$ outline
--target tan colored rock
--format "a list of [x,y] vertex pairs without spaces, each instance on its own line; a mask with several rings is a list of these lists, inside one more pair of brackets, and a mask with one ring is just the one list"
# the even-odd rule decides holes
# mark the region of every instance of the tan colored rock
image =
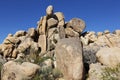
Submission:
[[79,33],[75,32],[72,28],[65,28],[65,32],[67,36],[74,37],[79,37]]
[[85,38],[89,39],[89,42],[93,42],[97,40],[97,35],[96,37],[95,32],[91,31],[92,32],[87,32],[89,33],[85,35]]
[[16,58],[19,53],[20,52],[16,49],[14,49],[12,53],[12,58]]
[[85,22],[82,20],[78,18],[74,18],[72,19],[68,22],[67,27],[70,27],[75,31],[79,33],[83,33],[82,32],[85,28]]
[[110,67],[114,67],[118,65],[119,63],[120,65],[120,48],[116,47],[111,47],[113,48],[103,48],[99,50],[96,54],[96,58],[97,56],[98,61],[104,65],[106,65]]
[[83,60],[82,51],[82,47],[81,42],[79,38],[66,38],[64,39],[60,39],[57,44],[55,50],[56,57],[57,67],[63,74],[65,80],[84,80],[82,79],[83,77],[83,67],[84,69],[83,64]]
[[[65,22],[64,20],[64,16],[62,12],[57,12],[53,15],[55,15],[55,18],[56,16],[59,22],[58,25],[59,25],[64,26]],[[59,27],[61,26],[57,26]]]
[[41,31],[40,33],[42,24],[43,18],[42,16],[39,21],[37,23],[37,31],[40,35]]
[[111,32],[109,30],[105,30],[104,33],[105,34],[109,34]]
[[87,80],[103,80],[102,77],[103,71],[104,73],[103,69],[107,67],[105,66],[104,66],[99,63],[94,63],[96,64],[90,64],[90,68],[88,73],[89,77],[88,76]]
[[115,30],[113,33],[119,36],[120,36],[120,30]]
[[59,25],[58,30],[60,39],[66,38],[65,37],[65,30],[63,26]]
[[47,20],[47,27],[49,28],[53,27],[57,27],[58,21],[56,19],[52,18],[51,18]]
[[107,35],[102,35],[104,36],[99,36],[95,42],[97,45],[101,46],[105,47],[103,46],[110,47],[115,47],[115,43],[111,40],[110,39]]
[[53,6],[51,5],[49,5],[46,10],[46,14],[49,16],[51,16],[53,13]]
[[21,42],[22,43],[18,46],[17,50],[21,53],[24,53],[26,50],[27,49],[30,47],[33,41],[34,40],[30,38],[26,38],[25,40]]
[[20,30],[21,31],[17,31],[14,35],[14,37],[19,37],[24,36],[28,33],[26,31]]
[[41,20],[38,25],[38,30],[40,35],[42,35],[46,34],[47,25],[46,27],[47,21],[47,17],[45,15]]
[[41,47],[41,53],[45,53],[47,49],[47,44],[46,35],[40,35],[38,41],[39,47]]
[[3,40],[3,44],[13,44],[14,45],[20,43],[20,40],[18,38],[8,35],[4,41]]
[[28,80],[32,78],[40,68],[38,65],[31,63],[27,62],[23,62],[22,64],[16,62],[10,61],[8,62],[3,65],[3,70],[2,68],[1,75],[2,75],[1,80]]
[[9,44],[8,45],[2,44],[1,46],[0,44],[1,48],[1,53],[3,54],[4,58],[5,58],[9,56],[9,58],[12,54],[13,49],[14,49],[13,45]]
[[89,39],[82,36],[80,37],[81,39],[81,43],[82,41],[83,45],[88,45],[89,43]]
[[103,32],[97,32],[97,35],[98,37],[103,35]]
[[33,37],[35,37],[37,34],[37,32],[35,28],[32,28],[28,29],[28,36]]

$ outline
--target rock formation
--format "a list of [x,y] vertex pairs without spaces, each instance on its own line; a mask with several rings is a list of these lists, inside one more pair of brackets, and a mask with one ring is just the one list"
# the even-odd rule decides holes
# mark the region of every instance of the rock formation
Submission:
[[[21,30],[16,32],[15,34],[8,34],[8,35],[0,46],[0,61],[3,66],[1,74],[2,74],[1,79],[2,80],[7,80],[5,79],[9,77],[9,78],[14,80],[18,80],[27,79],[25,80],[36,78],[35,75],[41,75],[38,80],[40,79],[45,80],[87,80],[85,79],[92,80],[101,80],[101,77],[97,78],[100,74],[103,77],[101,74],[103,72],[102,69],[103,68],[109,67],[116,68],[120,63],[119,57],[120,53],[119,49],[120,47],[120,30],[116,30],[112,33],[108,30],[103,31],[105,32],[99,32],[89,31],[83,32],[86,27],[85,23],[86,22],[81,19],[77,18],[73,18],[69,21],[65,23],[65,18],[63,13],[61,12],[54,12],[54,7],[51,5],[47,7],[45,16],[41,17],[37,24],[37,27],[28,29],[28,31]],[[47,75],[48,76],[44,76],[43,74],[46,69]],[[21,73],[18,73],[17,68],[21,67],[20,68]],[[31,69],[29,66],[35,65],[34,71],[31,66]],[[98,71],[94,73],[90,73],[95,70]],[[28,70],[25,74],[24,69]],[[6,72],[5,70],[5,66],[7,70]],[[14,66],[14,69],[10,68]],[[23,78],[22,75],[26,75]],[[85,76],[89,74],[89,77]],[[93,76],[97,76],[96,77],[93,78]],[[100,66],[97,68],[95,67]],[[96,75],[94,74],[97,73]]]

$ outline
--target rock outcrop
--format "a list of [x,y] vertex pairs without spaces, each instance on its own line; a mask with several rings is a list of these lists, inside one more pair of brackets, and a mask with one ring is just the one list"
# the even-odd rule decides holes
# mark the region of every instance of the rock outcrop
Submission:
[[[84,32],[84,30],[86,27],[85,21],[81,19],[77,18],[72,18],[70,21],[66,22],[65,19],[64,14],[61,12],[54,12],[54,7],[51,5],[47,7],[46,11],[46,15],[42,16],[38,22],[36,28],[31,28],[26,31],[22,30],[18,31],[14,34],[8,34],[8,35],[0,46],[0,62],[3,67],[1,74],[2,74],[2,80],[8,80],[5,78],[8,78],[16,80],[20,80],[24,78],[27,79],[35,78],[35,75],[32,73],[38,72],[37,76],[39,76],[37,80],[41,79],[44,80],[86,80],[88,77],[88,80],[101,80],[100,77],[96,77],[100,75],[100,76],[105,77],[100,74],[105,72],[100,69],[103,69],[107,67],[111,68],[111,67],[116,69],[116,65],[117,66],[119,67],[120,63],[120,58],[119,60],[120,52],[120,30],[115,30],[113,33],[108,30],[101,32],[88,31]],[[33,69],[26,66],[28,64],[33,65],[33,63],[36,64],[37,68]],[[93,71],[96,70],[97,75],[91,72]],[[20,66],[20,68],[21,74],[17,71]],[[26,72],[26,73],[23,71],[24,69],[29,71]],[[26,77],[19,77],[23,75],[25,74],[25,76]],[[7,70],[8,71],[3,71],[5,70],[5,65]],[[86,76],[87,74],[91,76],[87,77]],[[39,71],[38,68],[39,67],[41,67]],[[30,71],[34,71],[29,73],[27,73]],[[60,69],[56,71],[55,72],[56,69]],[[117,72],[117,76],[118,74],[120,72]],[[93,78],[94,75],[97,76]],[[10,67],[14,67],[13,69]],[[107,80],[109,80],[108,77]],[[17,63],[22,63],[20,64]],[[120,79],[119,77],[118,80]]]

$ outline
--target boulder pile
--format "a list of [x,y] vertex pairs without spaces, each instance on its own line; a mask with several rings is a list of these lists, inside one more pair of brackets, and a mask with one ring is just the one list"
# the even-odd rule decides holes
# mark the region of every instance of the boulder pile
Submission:
[[[85,23],[82,19],[76,18],[72,18],[69,22],[65,22],[65,18],[63,13],[61,12],[54,12],[54,7],[51,5],[47,7],[46,11],[46,15],[40,18],[40,19],[37,23],[37,28],[31,28],[26,31],[22,30],[18,31],[14,34],[8,34],[8,35],[0,46],[0,63],[1,63],[3,67],[1,71],[1,80],[21,80],[25,79],[26,80],[30,80],[30,79],[34,80],[35,74],[41,70],[46,68],[49,67],[52,69],[57,69],[62,73],[62,77],[58,76],[57,77],[51,76],[55,79],[51,79],[49,76],[49,80],[104,80],[102,76],[101,78],[103,72],[103,68],[109,67],[112,68],[116,68],[116,66],[120,64],[119,55],[120,57],[120,30],[116,30],[112,33],[108,30],[103,31],[105,32],[99,32],[95,33],[94,31],[89,31],[83,32],[86,27]],[[42,61],[41,63],[42,58],[47,58]],[[19,67],[20,71],[16,71]],[[94,69],[97,74],[95,75],[94,71]],[[42,80],[48,80],[46,79],[42,78]],[[93,76],[99,76],[98,78]],[[90,76],[85,76],[88,75]]]

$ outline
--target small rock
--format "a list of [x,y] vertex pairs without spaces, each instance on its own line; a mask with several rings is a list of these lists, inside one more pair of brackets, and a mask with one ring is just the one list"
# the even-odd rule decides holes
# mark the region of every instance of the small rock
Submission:
[[17,31],[14,35],[14,37],[19,37],[24,36],[28,33],[26,31],[20,30],[21,31]]
[[99,37],[103,35],[103,32],[97,32],[97,36]]
[[109,30],[105,30],[104,33],[105,34],[109,34],[111,32]]
[[49,16],[51,16],[53,13],[53,6],[51,5],[49,5],[46,10],[46,14]]

